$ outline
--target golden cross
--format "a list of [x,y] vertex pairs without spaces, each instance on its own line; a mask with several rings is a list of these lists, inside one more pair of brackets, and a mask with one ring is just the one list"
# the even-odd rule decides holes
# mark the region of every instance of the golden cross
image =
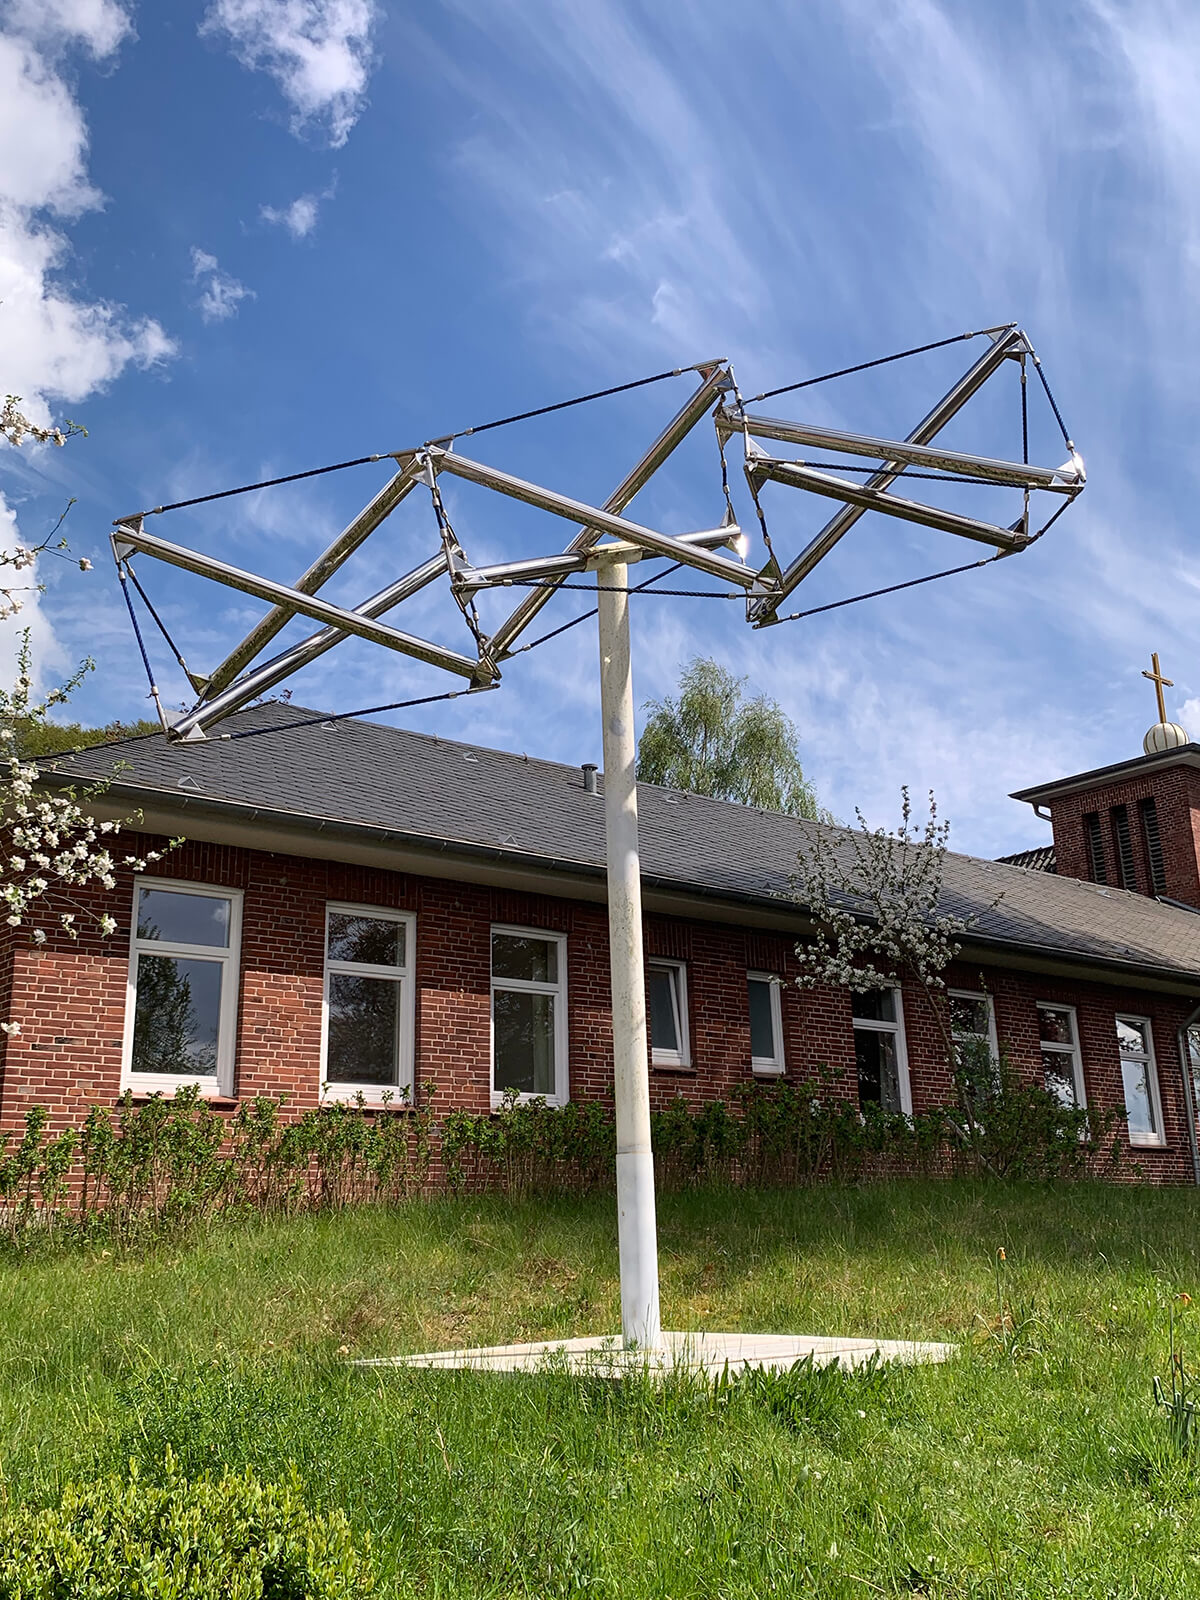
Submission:
[[1164,687],[1174,687],[1173,681],[1165,678],[1161,672],[1158,652],[1152,652],[1152,663],[1153,671],[1143,671],[1142,675],[1155,683],[1159,721],[1164,724],[1167,720],[1163,691]]

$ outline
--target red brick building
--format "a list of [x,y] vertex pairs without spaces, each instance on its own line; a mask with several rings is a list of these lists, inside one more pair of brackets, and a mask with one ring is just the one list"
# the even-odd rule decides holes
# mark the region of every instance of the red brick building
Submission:
[[[436,1106],[487,1110],[509,1090],[559,1101],[610,1095],[611,1061],[602,797],[590,772],[357,721],[317,724],[300,708],[266,705],[238,714],[220,737],[193,746],[147,737],[48,763],[47,782],[118,774],[97,812],[143,815],[130,851],[182,833],[188,842],[93,903],[118,921],[116,935],[12,942],[3,957],[4,1015],[20,1025],[0,1063],[0,1128],[14,1128],[31,1105],[46,1104],[64,1122],[129,1090],[139,1097],[196,1081],[218,1106],[285,1091],[293,1108],[360,1094],[380,1107],[436,1094]],[[950,978],[955,1032],[980,1037],[1071,1103],[1119,1111],[1124,1136],[1149,1181],[1194,1182],[1197,1172],[1188,1028],[1200,1012],[1200,918],[1196,834],[1200,747],[1188,745],[1018,796],[1051,807],[1058,872],[952,854],[946,865],[947,908],[978,919]],[[839,1071],[842,1092],[908,1112],[945,1101],[951,1092],[941,1039],[921,993],[889,990],[870,996],[795,988],[795,946],[809,925],[788,891],[798,843],[814,823],[643,785],[640,800],[654,1097],[720,1098],[755,1075],[808,1079],[819,1062]],[[1103,859],[1087,855],[1095,816],[1114,843]],[[1128,871],[1122,808],[1134,843]],[[1154,804],[1158,856],[1145,820]]]

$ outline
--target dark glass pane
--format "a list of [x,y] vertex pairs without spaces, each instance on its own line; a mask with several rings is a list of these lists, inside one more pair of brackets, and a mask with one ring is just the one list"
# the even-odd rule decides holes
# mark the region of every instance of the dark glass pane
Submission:
[[502,990],[493,993],[494,1086],[498,1090],[515,1090],[525,1094],[550,1095],[555,1091],[555,1051],[554,1030],[556,997],[548,994]]
[[1045,1088],[1067,1108],[1074,1109],[1078,1103],[1076,1091],[1072,1058],[1067,1053],[1052,1051],[1042,1051],[1042,1058]]
[[327,1081],[335,1084],[393,1085],[398,1078],[401,985],[398,981],[332,972],[329,977]]
[[987,1002],[984,997],[958,996],[950,995],[949,1000],[952,1032],[956,1035],[979,1035],[987,1038],[989,1032],[989,1019]]
[[403,966],[405,958],[405,926],[393,920],[361,914],[330,912],[328,918],[328,954],[330,959],[379,966]]
[[649,1023],[652,1048],[680,1053],[681,1049],[675,1003],[677,974],[675,969],[650,967],[648,974],[649,1006]]
[[1117,1037],[1119,1050],[1123,1053],[1149,1054],[1147,1028],[1145,1023],[1118,1018],[1116,1022]]
[[137,934],[140,939],[158,939],[173,943],[220,947],[229,947],[230,903],[226,898],[191,894],[180,891],[142,888],[139,893]]
[[762,980],[748,979],[751,1044],[751,1058],[774,1061],[777,1057],[778,1049],[775,1033],[772,1003],[772,984]]
[[895,1037],[893,1033],[856,1028],[854,1036],[860,1103],[873,1102],[890,1111],[899,1112],[901,1108],[898,1061]]
[[219,962],[142,954],[137,959],[137,984],[132,1065],[133,1072],[192,1077],[216,1076],[223,964]]
[[855,993],[851,995],[853,1016],[859,1019],[892,1022],[896,1021],[895,991],[890,988],[859,993]]
[[1069,1045],[1074,1043],[1070,1012],[1063,1009],[1040,1007],[1039,1011],[1040,1033],[1041,1040],[1046,1043],[1057,1043]]
[[1157,1137],[1157,1129],[1148,1081],[1148,1066],[1146,1062],[1122,1060],[1122,1069],[1125,1101],[1130,1134],[1153,1138]]
[[500,934],[492,934],[492,969],[494,977],[536,982],[558,983],[557,942],[531,936]]

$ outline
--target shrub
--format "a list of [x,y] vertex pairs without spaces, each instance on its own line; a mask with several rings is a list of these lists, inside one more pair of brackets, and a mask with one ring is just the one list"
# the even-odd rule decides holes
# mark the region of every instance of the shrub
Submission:
[[297,1476],[284,1485],[262,1484],[249,1473],[227,1473],[220,1479],[185,1480],[168,1454],[166,1480],[161,1488],[142,1482],[134,1465],[127,1480],[110,1478],[89,1486],[67,1486],[58,1507],[44,1510],[21,1508],[0,1517],[0,1600],[354,1600],[375,1593],[368,1539],[356,1550],[345,1514],[315,1515],[305,1501]]

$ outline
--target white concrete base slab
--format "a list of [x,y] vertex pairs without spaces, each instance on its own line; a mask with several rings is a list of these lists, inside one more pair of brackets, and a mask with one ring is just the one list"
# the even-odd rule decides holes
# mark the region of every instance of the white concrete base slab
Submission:
[[617,1378],[629,1372],[677,1372],[710,1377],[735,1375],[749,1369],[786,1370],[809,1358],[815,1368],[837,1364],[847,1369],[863,1366],[870,1360],[908,1364],[945,1362],[957,1351],[953,1344],[861,1338],[710,1332],[663,1332],[664,1347],[661,1351],[624,1350],[616,1337],[589,1337],[434,1352],[354,1362],[357,1366],[373,1368],[409,1367],[507,1372],[565,1370],[572,1373]]

